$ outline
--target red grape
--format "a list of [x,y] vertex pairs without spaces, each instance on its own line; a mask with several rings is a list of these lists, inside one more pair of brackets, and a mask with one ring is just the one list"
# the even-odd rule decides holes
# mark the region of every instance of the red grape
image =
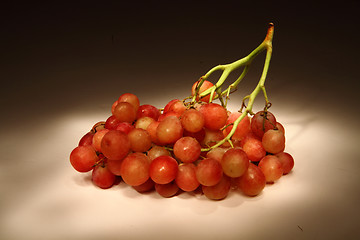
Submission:
[[230,190],[231,186],[231,180],[228,176],[224,175],[223,175],[220,180],[216,185],[210,186],[202,186],[202,190],[205,196],[210,199],[213,200],[220,200],[225,198],[228,194]]
[[107,166],[110,171],[115,175],[117,176],[121,176],[121,170],[122,160],[111,160],[107,159]]
[[181,123],[183,127],[186,131],[194,133],[197,132],[201,131],[203,128],[205,123],[205,119],[201,112],[197,110],[193,109],[189,109],[185,111],[184,112],[181,117]]
[[118,102],[117,106],[115,107],[113,115],[121,122],[126,122],[131,123],[135,121],[137,117],[137,112],[135,108],[131,103],[125,102]]
[[74,169],[80,172],[87,172],[93,169],[94,166],[99,159],[94,148],[90,145],[85,145],[87,146],[79,146],[72,150],[72,151],[70,155],[70,162]]
[[182,137],[176,141],[173,148],[174,154],[176,158],[183,162],[192,162],[196,161],[199,157],[201,152],[201,147],[199,143],[195,138],[189,137]]
[[153,182],[151,178],[150,177],[147,181],[142,184],[141,184],[137,186],[132,186],[135,190],[141,193],[147,192],[153,190],[154,188],[155,183]]
[[270,153],[275,154],[283,151],[285,147],[285,137],[284,133],[279,130],[271,129],[264,133],[262,140],[262,144],[265,150]]
[[101,142],[104,135],[109,131],[111,130],[108,129],[104,129],[97,131],[94,135],[92,141],[92,145],[96,151],[101,152]]
[[127,102],[131,104],[135,109],[135,111],[137,111],[140,105],[140,102],[137,96],[131,93],[126,93],[122,94],[118,99],[118,102]]
[[274,129],[276,125],[276,119],[274,115],[271,112],[267,111],[259,111],[252,117],[251,122],[251,128],[253,133],[257,136],[261,138],[266,131],[270,129]]
[[240,177],[235,180],[238,187],[245,195],[251,196],[255,196],[259,194],[265,187],[266,183],[266,179],[265,176],[259,167],[258,167],[252,163],[251,162],[246,172]]
[[180,121],[177,117],[173,116],[169,116],[159,123],[159,124],[156,130],[156,136],[160,143],[165,144],[171,144],[175,143],[178,139],[182,137],[183,133],[183,129]]
[[225,152],[222,158],[221,163],[223,171],[227,176],[234,178],[242,176],[247,169],[249,165],[249,160],[246,154],[242,149],[238,148],[231,148]]
[[105,128],[111,130],[115,130],[118,125],[120,122],[120,120],[119,120],[113,115],[109,117],[108,118],[105,123]]
[[192,163],[182,163],[184,164],[180,164],[178,168],[178,172],[175,180],[178,186],[178,187],[184,191],[193,191],[198,188],[200,184],[196,177],[196,166]]
[[121,122],[116,126],[115,130],[118,130],[124,132],[126,134],[128,134],[133,128],[134,130],[134,126],[131,124],[127,122]]
[[206,156],[207,158],[211,158],[216,160],[220,162],[221,163],[222,158],[224,154],[228,149],[227,148],[217,147],[219,148],[214,148],[207,152]]
[[122,159],[129,153],[130,149],[130,143],[128,138],[126,134],[120,131],[116,130],[110,130],[109,132],[104,135],[102,140],[101,143],[101,150],[105,157],[112,160],[120,160]]
[[261,159],[258,166],[264,174],[266,179],[267,184],[268,183],[271,183],[277,181],[283,174],[283,172],[282,165],[277,156],[272,155],[268,155]]
[[144,116],[150,117],[156,120],[158,120],[158,119],[160,115],[161,114],[159,109],[152,105],[146,104],[139,106],[137,113],[137,119],[141,118],[142,117],[146,117]]
[[137,186],[146,182],[149,178],[149,161],[146,155],[141,153],[131,153],[122,161],[121,168],[121,176],[125,183],[126,183],[132,186]]
[[176,195],[179,190],[179,188],[173,180],[172,182],[165,184],[161,184],[155,183],[155,189],[158,194],[163,197],[168,198],[173,196]]
[[107,164],[102,165],[100,164],[95,167],[92,172],[92,180],[95,185],[101,188],[106,189],[112,187],[116,179],[116,176],[110,171],[106,165]]
[[[241,140],[251,131],[250,118],[247,116],[245,116],[239,123],[233,135],[232,134],[232,139],[237,140]],[[230,124],[232,123],[240,117],[241,113],[237,112],[234,112],[230,114],[227,120],[226,125]],[[228,135],[234,126],[230,125],[225,130],[224,129],[225,133],[224,135]]]
[[178,165],[177,161],[173,158],[169,156],[160,156],[151,161],[149,171],[151,179],[156,183],[161,184],[165,184],[169,183],[175,179],[178,171]]
[[[201,86],[198,93],[199,94],[212,87],[214,84],[209,81],[205,80]],[[194,96],[196,91],[196,89],[199,83],[199,81],[198,81],[194,83],[191,90],[192,94],[192,96]],[[201,101],[205,102],[209,102],[210,98],[210,95],[208,95],[203,97],[202,96]],[[197,97],[196,100],[199,101],[199,97]]]
[[146,117],[142,117],[138,119],[137,120],[135,123],[135,128],[141,128],[145,130],[146,130],[149,125],[156,120],[153,119],[153,118],[145,116]]
[[228,117],[226,109],[220,105],[215,103],[209,103],[202,105],[199,110],[202,114],[204,117],[204,126],[209,129],[212,130],[218,130],[225,126]]
[[132,151],[137,152],[145,152],[151,148],[152,143],[150,134],[145,130],[140,128],[135,128],[128,133],[128,138],[130,142],[131,148]]
[[278,153],[274,156],[277,156],[282,165],[283,170],[283,174],[287,174],[293,169],[294,165],[294,160],[292,156],[288,153],[284,152],[279,152],[281,153]]
[[257,162],[261,160],[266,154],[266,152],[260,140],[256,138],[246,138],[246,139],[242,147],[245,152],[247,155],[250,161]]
[[165,147],[154,145],[148,152],[147,154],[150,160],[151,161],[156,158],[160,156],[171,156],[171,153],[166,149],[165,148]]
[[201,160],[197,166],[196,175],[197,178],[200,184],[207,186],[212,186],[216,184],[220,181],[223,174],[222,166],[221,165],[217,160],[209,158],[208,158]]
[[89,132],[85,134],[80,140],[78,144],[78,146],[81,146],[92,145],[93,138],[94,134],[93,132]]

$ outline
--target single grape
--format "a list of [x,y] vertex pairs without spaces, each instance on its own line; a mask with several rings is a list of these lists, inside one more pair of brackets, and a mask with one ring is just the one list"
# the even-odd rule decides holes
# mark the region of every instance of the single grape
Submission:
[[94,134],[94,132],[89,132],[85,134],[80,140],[78,144],[78,146],[81,146],[92,145],[93,138]]
[[294,160],[292,156],[288,153],[284,152],[279,152],[281,153],[278,153],[274,156],[278,157],[278,158],[282,165],[283,170],[283,174],[287,174],[293,169],[294,165]]
[[198,188],[200,184],[196,177],[196,166],[192,163],[182,163],[184,164],[180,164],[178,168],[178,172],[175,180],[179,188],[183,190],[188,192],[193,191]]
[[[233,140],[241,140],[251,131],[251,127],[250,120],[249,116],[245,116],[239,123],[232,137]],[[237,112],[233,112],[232,114],[231,112],[227,120],[226,125],[233,123],[241,116],[241,113]],[[226,136],[229,134],[233,127],[234,126],[230,125],[224,131]]]
[[238,148],[231,148],[225,152],[222,158],[221,163],[223,171],[227,176],[234,178],[242,176],[249,166],[249,160],[246,154],[242,149]]
[[181,114],[173,111],[169,111],[165,113],[164,113],[159,116],[158,121],[160,121],[160,122],[166,118],[170,116],[174,116],[178,118],[182,117],[181,116]]
[[140,128],[146,130],[149,125],[156,120],[153,119],[153,118],[145,116],[146,117],[142,117],[138,119],[137,120],[135,123],[135,128]]
[[226,198],[230,190],[231,186],[231,180],[228,176],[224,175],[223,175],[220,180],[216,185],[210,186],[202,186],[202,190],[204,194],[208,199],[215,200],[220,200]]
[[145,152],[151,148],[152,143],[150,134],[145,130],[140,128],[135,128],[128,133],[128,138],[130,142],[131,148],[132,151],[137,152]]
[[249,138],[251,137],[247,138],[246,139],[242,147],[244,151],[247,155],[250,161],[257,162],[261,160],[266,154],[266,152],[260,140],[256,138]]
[[274,115],[271,112],[267,111],[259,111],[252,117],[251,122],[251,128],[253,133],[261,139],[264,134],[264,133],[270,129],[274,129],[276,125],[276,119]]
[[229,148],[218,147],[216,148],[214,148],[207,152],[206,156],[207,158],[211,158],[216,160],[221,163],[222,158],[224,154],[228,149]]
[[224,137],[224,135],[222,131],[220,130],[212,130],[205,128],[204,131],[205,131],[205,135],[203,140],[201,143],[202,146],[205,147],[210,147],[214,145],[218,142],[222,140]]
[[107,166],[110,171],[111,172],[115,175],[117,176],[121,176],[121,169],[122,161],[124,160],[111,160],[107,159]]
[[137,111],[140,105],[140,103],[139,98],[135,95],[131,93],[125,93],[119,96],[121,97],[118,98],[118,102],[127,102],[131,104],[135,109],[135,111]]
[[132,186],[137,186],[142,184],[146,182],[149,178],[149,166],[150,166],[148,158],[145,154],[139,153],[131,153],[122,161],[121,168],[121,176],[125,183]]
[[83,146],[79,146],[73,149],[71,153],[70,154],[70,162],[74,169],[80,172],[87,172],[93,169],[94,166],[99,159],[94,148],[90,145],[87,145]]
[[270,153],[275,154],[284,151],[285,147],[285,136],[283,132],[279,130],[271,129],[264,133],[262,140],[262,144],[265,150]]
[[212,186],[218,183],[221,179],[223,175],[223,171],[221,165],[217,160],[209,158],[208,158],[201,160],[197,166],[196,174],[197,180],[198,180],[200,184],[207,186]]
[[156,136],[160,143],[165,144],[172,144],[182,137],[183,133],[183,128],[180,121],[177,117],[173,116],[169,116],[159,123],[156,130]]
[[282,165],[278,158],[279,157],[277,157],[273,155],[268,155],[261,159],[258,166],[264,174],[266,179],[267,184],[268,183],[272,183],[278,180],[283,174],[283,170]]
[[285,129],[283,125],[279,122],[277,122],[276,125],[276,129],[277,129],[284,133],[285,136]]
[[266,179],[265,176],[258,166],[257,166],[252,163],[251,162],[246,172],[240,177],[236,179],[235,180],[237,187],[246,195],[251,196],[255,196],[259,194],[265,187],[266,183]]
[[183,134],[184,137],[187,136],[195,138],[199,143],[203,143],[206,133],[204,128],[199,131],[197,132],[192,133],[194,132],[189,132],[184,129]]
[[111,130],[115,130],[119,124],[120,123],[120,119],[119,121],[114,115],[112,115],[109,117],[108,118],[105,123],[105,128]]
[[196,161],[199,157],[201,153],[201,148],[200,144],[195,138],[189,137],[182,137],[176,141],[173,147],[174,154],[176,158],[183,162],[192,162]]
[[95,167],[92,172],[92,180],[95,185],[101,188],[106,189],[112,187],[116,179],[116,176],[110,171],[106,165],[107,164],[102,164],[95,166]]
[[166,112],[170,111],[171,106],[176,102],[181,101],[178,99],[174,99],[170,101],[169,101],[165,106],[163,110],[163,113],[168,113]]
[[148,156],[150,160],[151,161],[156,158],[160,156],[171,156],[171,154],[165,147],[154,145],[147,153]]
[[121,122],[116,126],[115,130],[118,130],[124,132],[126,134],[127,134],[132,130],[134,129],[134,126],[131,124],[127,122]]
[[160,142],[157,136],[157,128],[160,122],[156,121],[154,121],[149,124],[149,125],[146,129],[146,130],[150,135],[152,142],[158,145],[160,145]]
[[173,180],[172,182],[165,184],[161,184],[155,183],[155,189],[158,194],[163,197],[168,198],[173,196],[176,195],[179,190],[179,188],[175,182]]
[[127,135],[124,133],[120,131],[116,130],[111,130],[105,134],[102,139],[101,144],[101,148],[102,152],[106,158],[113,160],[121,160],[129,153],[130,149],[130,142]]
[[111,112],[113,116],[115,108],[117,106],[118,102],[118,100],[114,101],[111,107]]
[[97,131],[94,135],[92,141],[92,145],[96,151],[101,152],[101,142],[103,137],[106,133],[110,131],[109,129],[104,129]]
[[155,184],[150,177],[147,181],[142,184],[141,184],[137,186],[132,186],[137,192],[142,193],[152,191],[154,188]]
[[114,110],[114,114],[113,115],[121,122],[125,122],[132,123],[136,120],[137,116],[137,112],[135,108],[131,103],[125,102],[118,102],[118,103]]
[[207,128],[211,130],[218,130],[225,126],[228,117],[226,109],[220,105],[216,103],[208,103],[203,105],[202,105],[199,110],[202,114],[204,117],[204,124],[205,128]]
[[177,161],[173,158],[169,156],[160,156],[151,161],[149,171],[151,179],[156,183],[161,184],[165,184],[169,183],[175,179],[178,171],[178,165]]
[[189,109],[185,111],[184,111],[182,115],[181,116],[181,123],[184,129],[189,132],[195,133],[201,131],[203,128],[205,123],[205,119],[201,112],[195,109]]
[[142,118],[140,117],[145,117],[145,116],[153,118],[154,120],[158,120],[158,119],[160,115],[161,114],[159,109],[152,105],[146,104],[139,106],[137,113],[137,119]]
[[[209,81],[205,80],[202,85],[201,85],[199,90],[198,93],[199,94],[212,87],[214,84]],[[193,97],[196,93],[196,88],[198,87],[199,81],[196,81],[193,85],[191,91]],[[210,100],[210,95],[208,95],[201,98],[201,101],[205,102],[209,102]],[[196,97],[196,100],[199,101],[199,97]]]

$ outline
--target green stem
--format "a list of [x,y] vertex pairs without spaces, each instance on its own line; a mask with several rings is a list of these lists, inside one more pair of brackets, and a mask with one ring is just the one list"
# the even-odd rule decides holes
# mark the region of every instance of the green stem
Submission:
[[[212,149],[220,146],[228,141],[231,145],[231,138],[235,132],[238,125],[244,117],[249,114],[253,115],[254,114],[252,110],[255,99],[261,90],[262,91],[265,99],[266,107],[269,103],[265,87],[265,82],[269,67],[272,53],[272,41],[273,37],[274,25],[270,22],[267,34],[263,42],[254,50],[247,56],[237,61],[230,64],[217,66],[211,69],[208,73],[203,76],[203,81],[207,79],[212,73],[219,70],[223,70],[223,73],[217,83],[211,88],[199,94],[200,97],[207,96],[205,95],[211,94],[210,100],[212,101],[214,93],[216,89],[221,89],[222,84],[224,83],[228,75],[233,71],[241,66],[245,66],[243,71],[239,78],[232,84],[222,93],[229,94],[231,90],[236,87],[246,74],[251,63],[254,58],[263,51],[266,50],[266,54],[265,61],[261,77],[257,85],[251,94],[243,98],[243,103],[248,99],[248,103],[245,109],[239,117],[233,122],[233,127],[228,135],[223,139],[216,144],[209,148],[203,148],[202,151],[208,151]],[[221,95],[216,97],[222,97]]]

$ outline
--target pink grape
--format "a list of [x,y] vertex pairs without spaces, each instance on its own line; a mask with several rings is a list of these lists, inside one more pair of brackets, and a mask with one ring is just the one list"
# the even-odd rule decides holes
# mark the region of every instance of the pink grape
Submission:
[[262,140],[262,144],[265,150],[270,153],[275,154],[284,151],[285,147],[285,137],[284,133],[279,130],[271,129],[264,133]]
[[127,134],[132,130],[134,129],[134,126],[131,124],[127,122],[121,122],[116,126],[115,130],[118,130],[124,132],[126,134]]
[[95,185],[101,188],[106,189],[112,187],[116,179],[116,176],[110,171],[106,165],[107,164],[103,165],[100,164],[95,167],[92,172],[92,180]]
[[94,134],[93,132],[89,132],[85,134],[80,140],[78,144],[78,146],[81,146],[92,145],[93,138]]
[[183,128],[180,121],[177,117],[173,116],[169,116],[159,123],[156,130],[156,136],[160,143],[165,144],[172,144],[182,137],[183,133]]
[[205,119],[201,112],[197,110],[193,109],[189,109],[185,111],[184,111],[182,115],[181,116],[181,123],[184,129],[189,132],[195,133],[201,131],[203,128],[205,123]]
[[165,105],[163,112],[164,113],[168,113],[166,112],[170,111],[172,105],[176,102],[181,101],[178,99],[174,99],[170,101]]
[[196,161],[199,157],[201,152],[201,147],[199,143],[195,138],[189,137],[182,137],[176,141],[173,147],[174,154],[176,158],[183,162],[192,162]]
[[101,144],[101,150],[105,157],[112,160],[121,160],[129,153],[131,145],[127,135],[124,133],[120,131],[116,130],[111,130],[105,134],[102,139]]
[[107,159],[107,166],[110,171],[111,172],[115,175],[117,176],[121,176],[121,169],[122,161],[124,160],[111,160]]
[[125,183],[132,186],[137,186],[142,184],[146,182],[149,178],[149,166],[150,166],[148,158],[145,154],[139,153],[131,153],[122,161],[121,168],[121,176]]
[[252,117],[251,122],[251,128],[253,133],[261,139],[264,134],[264,133],[270,129],[274,129],[276,125],[276,119],[274,115],[271,112],[267,111],[259,111]]
[[197,166],[196,175],[197,178],[200,184],[207,186],[212,186],[218,183],[221,179],[223,175],[223,171],[221,165],[217,160],[209,158],[208,158],[201,160]]
[[217,147],[219,148],[214,148],[207,152],[206,156],[207,158],[211,158],[216,160],[221,163],[222,158],[224,154],[228,149],[227,148]]
[[157,121],[160,115],[161,114],[159,109],[152,105],[146,104],[139,106],[137,113],[137,119],[147,116],[152,118]]
[[121,122],[125,122],[132,123],[136,120],[137,116],[137,112],[135,108],[131,103],[125,102],[118,102],[118,103],[114,110],[114,114],[113,114],[116,118],[118,120]]
[[240,177],[236,179],[235,180],[236,184],[241,191],[246,195],[251,196],[255,196],[259,194],[265,188],[266,184],[266,180],[265,176],[258,166],[252,163],[251,162],[246,172]]
[[79,146],[73,149],[71,153],[70,154],[70,162],[74,169],[80,172],[87,172],[93,169],[94,166],[99,159],[94,148],[90,145],[87,145],[83,146]]
[[150,135],[152,142],[158,145],[160,145],[160,142],[157,136],[157,128],[160,122],[156,121],[154,121],[149,124],[149,125],[146,129],[146,130]]
[[202,190],[203,192],[206,197],[212,200],[220,200],[226,198],[230,190],[231,186],[231,180],[228,176],[224,175],[223,175],[220,180],[216,185],[210,186],[202,186]]
[[189,132],[184,129],[183,134],[183,136],[187,136],[195,138],[199,143],[203,143],[206,133],[204,128],[200,130],[200,131],[192,133],[193,132]]
[[140,128],[146,130],[149,125],[156,120],[153,119],[153,118],[145,116],[146,117],[142,117],[138,119],[137,120],[135,123],[135,128]]
[[151,161],[149,171],[151,179],[156,183],[161,184],[165,184],[169,183],[175,179],[178,171],[178,165],[177,161],[173,158],[169,156],[160,156]]
[[294,160],[292,156],[288,153],[284,152],[280,152],[275,155],[277,157],[281,163],[283,170],[283,174],[287,174],[293,169],[294,165]]
[[182,163],[184,164],[180,164],[178,168],[178,172],[175,180],[179,188],[183,190],[184,191],[189,191],[187,192],[193,191],[198,188],[200,184],[196,177],[196,166],[192,163]]
[[201,106],[199,110],[201,112],[204,117],[204,124],[205,128],[207,128],[211,130],[218,130],[225,126],[228,117],[226,109],[220,105],[215,103],[209,103]]
[[119,120],[113,115],[109,117],[108,118],[105,123],[105,128],[111,130],[115,130],[118,125],[119,125],[120,121],[121,120]]
[[272,183],[278,180],[283,174],[283,170],[282,165],[278,158],[279,157],[277,157],[273,155],[268,155],[261,159],[258,166],[264,174],[266,179],[267,184],[268,183]]
[[[198,94],[199,94],[212,87],[214,84],[209,81],[205,80],[201,86],[200,87]],[[199,82],[200,81],[196,81],[193,85],[191,89],[192,95],[193,96],[195,95],[197,86],[198,86]],[[208,95],[201,98],[201,101],[205,102],[209,102],[210,100],[210,95]],[[199,101],[199,97],[196,97],[196,100]]]
[[92,145],[96,151],[101,152],[101,142],[104,135],[109,131],[111,130],[108,129],[104,129],[97,131],[94,135],[92,141]]
[[128,133],[128,138],[130,142],[131,148],[132,151],[137,152],[145,152],[151,148],[152,143],[150,134],[145,130],[140,128],[135,128]]
[[137,192],[141,193],[148,192],[154,189],[155,184],[150,177],[147,181],[142,184],[141,184],[137,186],[132,186]]
[[214,145],[218,142],[222,140],[224,137],[223,132],[220,130],[216,130],[204,129],[205,133],[205,135],[203,141],[202,140],[201,145],[205,147],[209,147]]
[[[239,123],[232,137],[233,140],[241,140],[251,131],[251,127],[250,120],[249,116],[245,116]],[[234,112],[230,114],[227,120],[226,125],[233,123],[240,117],[241,113],[237,112]],[[225,130],[224,129],[225,133],[224,135],[228,135],[234,126],[230,125]]]
[[156,158],[160,156],[171,156],[171,153],[166,149],[165,148],[165,147],[154,145],[148,152],[147,154],[150,160],[151,161]]
[[163,197],[168,198],[173,196],[176,195],[179,190],[179,188],[175,182],[173,180],[172,182],[165,184],[161,184],[155,183],[155,189],[158,194]]
[[136,113],[140,105],[140,102],[137,96],[131,93],[126,93],[122,94],[118,99],[118,102],[127,102],[134,106]]
[[249,160],[246,154],[242,149],[238,148],[231,148],[225,152],[222,158],[221,163],[223,171],[227,176],[234,178],[242,176],[249,166]]
[[180,118],[181,114],[178,113],[173,111],[169,111],[165,113],[164,113],[159,116],[158,121],[161,121],[170,116],[174,116],[178,118]]
[[257,162],[261,160],[266,154],[266,152],[260,140],[256,138],[251,138],[251,137],[246,139],[242,147],[245,152],[247,155],[250,161]]

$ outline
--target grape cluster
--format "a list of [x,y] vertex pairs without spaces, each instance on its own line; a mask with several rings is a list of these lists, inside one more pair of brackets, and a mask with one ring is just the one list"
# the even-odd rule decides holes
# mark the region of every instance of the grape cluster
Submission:
[[[95,185],[104,189],[112,187],[118,178],[139,192],[155,191],[163,197],[170,197],[184,192],[201,191],[207,198],[215,200],[224,199],[231,190],[240,191],[249,196],[256,196],[263,190],[267,183],[274,183],[282,176],[290,172],[294,165],[294,159],[289,153],[285,152],[285,129],[267,108],[254,114],[247,114],[238,124],[234,124],[241,114],[239,111],[231,112],[222,105],[211,101],[208,95],[203,97],[198,97],[193,105],[184,100],[174,99],[169,102],[161,109],[149,104],[140,105],[139,97],[130,93],[124,93],[112,104],[110,116],[104,121],[96,123],[89,132],[81,138],[78,145],[70,154],[70,162],[73,168],[79,172],[87,172],[92,171],[92,180]],[[198,82],[194,83],[191,90],[193,97],[214,85],[205,80],[198,92],[195,91]],[[218,144],[222,140],[230,134],[232,134],[228,141]],[[235,131],[231,130],[236,127]]]

